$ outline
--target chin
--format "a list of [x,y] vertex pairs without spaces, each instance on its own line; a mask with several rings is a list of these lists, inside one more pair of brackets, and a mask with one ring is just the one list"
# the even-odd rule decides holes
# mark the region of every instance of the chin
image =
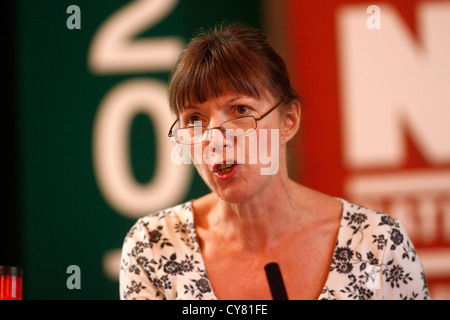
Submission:
[[228,190],[214,190],[214,191],[220,199],[228,203],[239,203],[244,202],[250,198],[252,194],[247,191],[248,192],[244,192],[237,190],[232,190],[226,189]]
[[206,170],[198,170],[200,175],[212,191],[222,200],[229,203],[237,203],[244,202],[256,195],[261,193],[265,186],[270,185],[271,176],[263,176],[259,174],[259,167],[256,166],[251,168],[240,166],[239,171],[230,180],[223,180],[219,179],[212,173]]

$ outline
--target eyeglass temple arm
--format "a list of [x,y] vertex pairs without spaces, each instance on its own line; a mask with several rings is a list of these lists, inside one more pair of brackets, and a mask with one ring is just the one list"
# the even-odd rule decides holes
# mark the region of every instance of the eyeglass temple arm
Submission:
[[178,121],[178,118],[172,125],[169,130],[168,137],[172,137],[173,136],[173,132],[172,132],[175,125]]
[[270,109],[265,113],[258,118],[255,118],[256,121],[258,121],[264,118],[265,117],[278,107],[284,100],[283,98],[282,100],[278,102],[275,106]]

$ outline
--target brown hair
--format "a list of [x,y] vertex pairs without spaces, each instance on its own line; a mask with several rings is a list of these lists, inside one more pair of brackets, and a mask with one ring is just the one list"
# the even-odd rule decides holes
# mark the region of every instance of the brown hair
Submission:
[[268,42],[265,36],[257,29],[240,24],[232,24],[200,32],[181,53],[170,78],[169,91],[169,100],[171,111],[177,115],[181,109],[188,104],[195,103],[202,103],[209,98],[218,96],[231,92],[260,98],[264,90],[268,90],[278,101],[282,99],[287,103],[295,99],[302,100],[291,86],[286,66],[283,60],[275,51]]

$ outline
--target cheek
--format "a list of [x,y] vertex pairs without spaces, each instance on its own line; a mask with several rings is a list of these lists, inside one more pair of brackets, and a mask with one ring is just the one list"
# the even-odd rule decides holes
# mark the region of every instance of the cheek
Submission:
[[273,160],[278,157],[280,146],[280,130],[277,128],[262,128],[258,130],[257,140],[258,152],[259,163],[264,165],[268,164],[268,159]]
[[234,143],[234,159],[240,164],[256,164],[258,160],[258,140],[257,131],[254,131],[246,135],[236,137]]
[[196,169],[198,173],[204,182],[211,190],[215,191],[216,189],[214,184],[214,182],[215,184],[213,175],[209,170],[206,164],[195,164],[194,166]]
[[195,165],[199,164],[203,164],[203,154],[204,146],[203,148],[204,143],[198,143],[200,144],[195,144],[190,146],[188,149],[190,157],[191,157],[192,161]]

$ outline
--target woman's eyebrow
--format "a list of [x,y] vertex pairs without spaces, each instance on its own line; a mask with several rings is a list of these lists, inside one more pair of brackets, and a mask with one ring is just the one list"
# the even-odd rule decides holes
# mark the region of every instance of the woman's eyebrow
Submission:
[[[222,104],[225,105],[229,105],[236,101],[240,99],[251,99],[254,97],[246,96],[236,96],[227,100]],[[201,109],[198,105],[192,104],[187,105],[183,106],[182,110],[194,109],[199,110]]]
[[195,105],[187,105],[183,107],[183,110],[192,109],[199,109],[201,108]]
[[[183,108],[183,110],[194,109],[198,109],[196,110],[202,109],[199,106],[195,105],[185,105]],[[240,96],[238,97],[234,97],[230,99],[225,101],[224,104],[225,105],[231,104],[232,103],[237,100],[241,98]]]

